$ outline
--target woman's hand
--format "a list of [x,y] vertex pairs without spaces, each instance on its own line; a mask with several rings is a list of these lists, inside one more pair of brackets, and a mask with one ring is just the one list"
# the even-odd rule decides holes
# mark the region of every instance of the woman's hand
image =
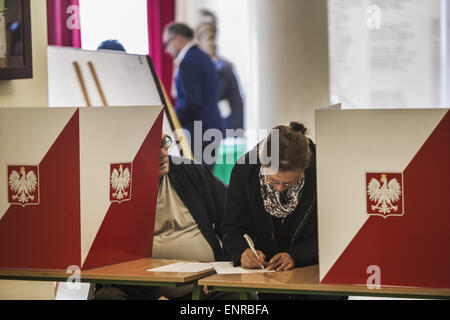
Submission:
[[264,264],[265,259],[266,257],[264,253],[258,250],[257,249],[258,256],[259,254],[259,259],[257,258],[251,249],[246,249],[241,255],[241,266],[246,269],[250,269],[261,268]]
[[286,271],[294,268],[295,267],[295,263],[292,258],[288,253],[284,252],[281,253],[277,254],[266,264],[266,266],[267,270]]

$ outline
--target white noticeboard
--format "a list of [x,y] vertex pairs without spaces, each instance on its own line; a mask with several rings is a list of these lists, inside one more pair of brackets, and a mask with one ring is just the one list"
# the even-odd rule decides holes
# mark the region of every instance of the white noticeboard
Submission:
[[[158,79],[152,68],[151,62],[148,56],[144,55],[128,54],[120,51],[102,50],[92,51],[66,47],[48,46],[48,63],[49,103],[50,107],[54,107],[109,106],[161,106],[165,105],[163,96],[159,89]],[[174,129],[169,118],[168,111],[165,110],[163,126],[163,132],[172,137],[173,141],[177,141],[173,133]],[[172,155],[180,156],[179,148],[173,147],[169,151]]]
[[436,0],[432,1],[412,0],[395,1],[343,0],[329,0],[330,68],[330,89],[333,102],[342,102],[345,109],[362,107],[367,108],[425,108],[446,106],[446,83],[449,72],[446,64],[448,59],[446,34],[448,29],[446,22],[446,1]]

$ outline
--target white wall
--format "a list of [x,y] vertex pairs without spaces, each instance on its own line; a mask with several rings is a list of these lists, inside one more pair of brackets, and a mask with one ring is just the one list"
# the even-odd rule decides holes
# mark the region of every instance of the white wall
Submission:
[[[0,81],[0,107],[27,106],[48,106],[47,57],[47,33],[46,4],[46,0],[31,0],[32,43],[33,63],[33,79],[9,80],[4,80]],[[7,299],[54,299],[55,295],[55,287],[54,282],[22,281],[10,281],[2,280],[0,283],[0,300]]]
[[119,0],[80,0],[80,15],[82,48],[89,50],[96,50],[100,43],[109,39],[115,39],[121,42],[128,53],[143,54],[148,54],[147,0],[135,0],[126,2]]

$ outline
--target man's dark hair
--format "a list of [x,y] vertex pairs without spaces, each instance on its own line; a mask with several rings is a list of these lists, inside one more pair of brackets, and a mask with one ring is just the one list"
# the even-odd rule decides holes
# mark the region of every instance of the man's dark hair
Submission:
[[169,34],[178,35],[179,35],[189,40],[192,40],[194,36],[194,32],[193,31],[190,27],[185,24],[181,23],[172,23],[167,26],[167,30]]

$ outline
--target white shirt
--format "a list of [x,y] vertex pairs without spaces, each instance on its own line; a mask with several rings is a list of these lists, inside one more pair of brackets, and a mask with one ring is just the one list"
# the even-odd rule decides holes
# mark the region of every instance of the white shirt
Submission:
[[186,54],[189,49],[196,45],[196,42],[194,41],[192,41],[188,43],[181,49],[176,58],[175,61],[175,62],[178,66],[184,58]]

